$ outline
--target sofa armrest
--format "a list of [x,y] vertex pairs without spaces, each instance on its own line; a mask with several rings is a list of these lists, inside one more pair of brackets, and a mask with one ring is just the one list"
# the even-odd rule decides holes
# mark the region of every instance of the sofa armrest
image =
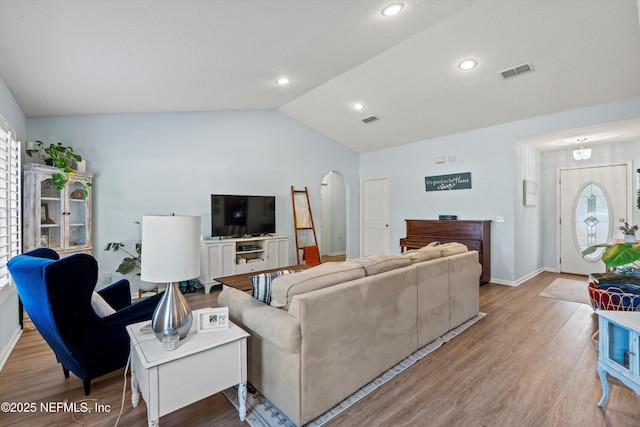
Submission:
[[469,251],[469,252],[453,255],[447,258],[450,262],[450,328],[453,329],[479,313],[479,278],[482,272],[482,267],[478,260],[479,256],[478,251]]
[[254,298],[248,293],[232,288],[226,288],[218,295],[218,307],[228,307],[231,320],[237,323],[252,335],[258,335],[290,353],[300,354],[301,342],[300,324],[297,319],[284,310],[272,307]]

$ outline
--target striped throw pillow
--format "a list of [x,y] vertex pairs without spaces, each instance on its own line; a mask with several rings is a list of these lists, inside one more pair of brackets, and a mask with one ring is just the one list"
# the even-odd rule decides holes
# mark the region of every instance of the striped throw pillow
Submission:
[[252,296],[265,304],[270,304],[271,300],[271,284],[274,279],[283,275],[295,273],[303,271],[304,270],[299,269],[297,270],[283,270],[255,275],[249,277],[252,287]]

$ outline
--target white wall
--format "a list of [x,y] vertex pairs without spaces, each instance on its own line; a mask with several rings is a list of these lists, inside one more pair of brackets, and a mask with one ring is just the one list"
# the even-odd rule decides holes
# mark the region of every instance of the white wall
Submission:
[[[515,199],[515,211],[514,234],[516,238],[514,244],[516,257],[514,277],[520,282],[539,271],[543,265],[541,248],[542,242],[542,220],[541,215],[542,209],[539,195],[541,183],[541,152],[531,147],[516,141],[515,148],[516,176],[514,188],[516,192]],[[538,184],[538,193],[536,205],[524,205],[524,180],[532,181]]]
[[355,257],[358,253],[358,154],[277,111],[228,111],[221,112],[73,116],[67,117],[33,118],[27,119],[27,132],[29,140],[60,141],[71,146],[87,159],[87,170],[94,172],[94,254],[101,268],[101,282],[105,281],[104,273],[111,272],[114,280],[120,276],[114,272],[121,258],[102,250],[109,241],[123,241],[131,247],[138,237],[136,222],[145,214],[185,214],[202,216],[202,235],[210,237],[210,193],[266,195],[276,195],[277,234],[290,235],[290,263],[295,263],[290,186],[308,187],[313,212],[319,214],[321,181],[328,172],[337,170],[344,178],[349,189],[348,220],[352,225],[347,240],[347,252]]
[[[388,176],[391,183],[391,223],[390,252],[400,252],[399,239],[405,235],[405,219],[437,219],[439,214],[455,214],[460,219],[492,219],[492,282],[516,285],[542,268],[555,268],[555,246],[555,226],[549,223],[550,213],[555,214],[555,187],[548,182],[550,172],[545,164],[548,156],[518,146],[518,138],[532,135],[633,118],[640,116],[640,97],[627,100],[568,111],[532,119],[509,123],[363,154],[360,158],[360,179]],[[425,193],[424,176],[472,172],[472,189]],[[539,206],[532,208],[522,206],[522,178],[540,177],[539,194]],[[624,150],[615,155],[634,160],[634,170],[640,166],[639,152]],[[435,164],[435,156],[455,155],[455,161]],[[496,223],[496,215],[505,215],[505,223]],[[603,147],[594,150],[593,156],[608,149]],[[568,158],[571,154],[551,154]],[[636,210],[636,223],[640,220]]]
[[[18,317],[19,298],[15,286],[10,285],[3,287],[0,291],[0,370],[20,332]],[[15,130],[20,141],[26,133],[26,119],[13,96],[2,80],[0,78],[0,113],[11,125]]]
[[0,113],[11,125],[16,131],[19,140],[23,140],[26,132],[26,118],[10,91],[1,78],[0,79]]
[[[504,215],[505,223],[492,223],[492,277],[510,280],[514,277],[514,171],[514,151],[513,140],[500,135],[501,129],[497,127],[458,134],[374,152],[361,155],[361,179],[385,176],[390,177],[390,253],[400,253],[399,239],[405,236],[405,219],[437,219],[440,214],[457,215],[458,219],[495,220],[496,215]],[[425,176],[471,172],[472,188],[447,191],[425,191]],[[435,157],[454,155],[456,161],[436,164]]]

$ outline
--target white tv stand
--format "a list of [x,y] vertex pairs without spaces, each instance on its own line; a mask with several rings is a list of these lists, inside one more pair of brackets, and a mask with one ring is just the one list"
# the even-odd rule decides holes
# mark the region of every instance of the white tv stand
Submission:
[[211,287],[220,283],[214,278],[278,268],[289,265],[288,242],[289,236],[259,236],[261,237],[214,239],[206,239],[201,241],[201,272],[198,280],[204,286],[206,295],[210,292]]

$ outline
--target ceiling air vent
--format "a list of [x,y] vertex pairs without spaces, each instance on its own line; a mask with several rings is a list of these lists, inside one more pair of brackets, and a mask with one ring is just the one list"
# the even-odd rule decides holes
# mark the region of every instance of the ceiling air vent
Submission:
[[529,72],[534,70],[531,62],[529,62],[524,64],[501,71],[500,73],[503,79],[514,77],[524,73]]
[[379,119],[375,116],[370,116],[363,119],[361,120],[365,123],[369,123],[377,120]]

